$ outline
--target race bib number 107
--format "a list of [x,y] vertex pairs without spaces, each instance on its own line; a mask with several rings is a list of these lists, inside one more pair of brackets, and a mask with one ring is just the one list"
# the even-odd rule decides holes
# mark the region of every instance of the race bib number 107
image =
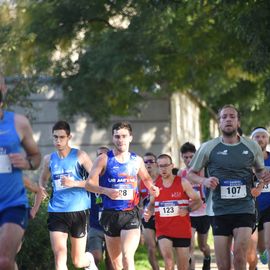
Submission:
[[246,197],[247,193],[247,189],[245,184],[243,180],[233,179],[227,179],[225,180],[221,180],[221,198],[224,199],[237,199]]

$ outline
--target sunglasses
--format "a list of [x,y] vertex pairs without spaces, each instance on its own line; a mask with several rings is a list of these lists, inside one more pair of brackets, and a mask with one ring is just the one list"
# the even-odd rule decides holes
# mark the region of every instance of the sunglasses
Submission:
[[153,160],[145,160],[144,163],[147,164],[152,164],[157,163]]
[[159,169],[170,167],[168,166],[172,165],[172,163],[168,164],[160,164],[159,163],[158,168],[161,168]]

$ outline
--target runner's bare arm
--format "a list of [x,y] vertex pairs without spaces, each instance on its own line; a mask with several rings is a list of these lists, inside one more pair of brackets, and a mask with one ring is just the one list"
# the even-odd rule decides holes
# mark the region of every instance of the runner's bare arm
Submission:
[[[89,174],[93,165],[91,160],[89,156],[86,152],[79,150],[78,153],[78,159],[80,163],[88,173]],[[70,187],[85,188],[86,180],[80,181],[78,181],[74,180],[67,176],[62,176],[61,181],[61,185],[66,187]]]
[[141,180],[142,180],[152,196],[157,197],[159,194],[159,188],[157,187],[153,184],[153,180],[149,174],[146,168],[142,158],[140,157],[138,157],[139,167],[138,175]]
[[31,210],[31,216],[34,218],[36,215],[40,207],[41,203],[44,198],[44,192],[46,192],[46,186],[49,178],[51,174],[49,168],[50,155],[46,155],[43,160],[43,163],[41,172],[39,180],[39,186],[40,192],[39,192],[36,194],[34,204]]
[[85,188],[89,191],[94,193],[98,193],[103,194],[113,199],[117,198],[119,196],[119,192],[117,190],[110,188],[103,187],[99,185],[99,177],[104,171],[106,167],[107,163],[107,155],[105,154],[100,154],[94,162],[92,168],[86,181]]

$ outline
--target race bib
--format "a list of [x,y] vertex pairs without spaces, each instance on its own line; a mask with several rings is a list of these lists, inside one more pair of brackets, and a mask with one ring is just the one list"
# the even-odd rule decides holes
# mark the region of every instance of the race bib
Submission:
[[0,154],[0,173],[11,173],[12,171],[12,167],[9,156],[6,154]]
[[221,181],[221,198],[224,199],[237,199],[246,197],[247,193],[247,189],[245,184],[244,184],[243,180],[230,179],[226,179]]
[[177,201],[174,201],[170,202],[160,202],[159,205],[159,209],[160,217],[170,217],[179,216],[179,211],[180,209]]
[[270,192],[270,184],[265,184],[263,187],[262,191],[261,192],[267,193],[265,192]]
[[[269,192],[270,192],[270,184],[265,184],[263,187],[262,192],[266,192],[264,193]],[[265,166],[265,168],[269,171],[270,171],[270,167],[269,166]]]
[[201,191],[201,186],[199,185],[193,185],[193,189],[200,197],[201,199],[201,194],[200,189]]
[[132,185],[122,184],[117,184],[113,187],[118,190],[119,194],[119,196],[114,200],[133,200],[133,187]]
[[66,189],[71,187],[62,186],[61,182],[62,176],[65,176],[71,179],[72,180],[74,180],[74,177],[72,173],[71,172],[67,172],[65,173],[55,174],[54,177],[54,186],[56,191],[57,191],[61,190]]

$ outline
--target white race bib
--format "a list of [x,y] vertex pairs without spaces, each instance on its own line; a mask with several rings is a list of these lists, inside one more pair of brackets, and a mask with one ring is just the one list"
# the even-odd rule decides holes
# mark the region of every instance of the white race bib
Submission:
[[11,173],[12,171],[12,167],[9,156],[6,154],[0,154],[0,173]]
[[168,202],[160,202],[159,205],[159,209],[160,217],[170,217],[179,216],[179,212],[180,208],[177,201],[172,201]]
[[55,188],[56,192],[57,191],[69,188],[71,187],[62,186],[61,182],[62,176],[65,176],[71,179],[72,180],[74,180],[74,178],[72,174],[73,173],[69,173],[65,172],[66,173],[56,174],[54,176],[54,181],[53,179]]
[[265,192],[270,192],[270,184],[267,184],[263,186],[262,192],[267,193]]
[[220,186],[221,184],[221,198],[224,199],[237,199],[246,197],[247,193],[247,189],[246,186],[242,180],[230,179],[226,179],[228,180],[222,180]]
[[133,187],[132,185],[124,184],[117,184],[113,187],[118,190],[119,194],[119,196],[114,200],[133,200],[133,194],[134,192]]

